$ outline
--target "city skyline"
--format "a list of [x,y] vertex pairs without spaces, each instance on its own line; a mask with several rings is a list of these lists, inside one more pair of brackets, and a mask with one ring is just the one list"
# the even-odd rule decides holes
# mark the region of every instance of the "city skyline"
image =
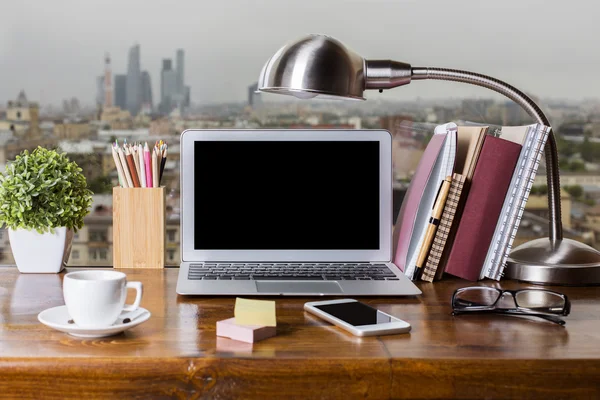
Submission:
[[[5,103],[22,89],[44,104],[59,104],[65,98],[78,97],[83,104],[92,104],[95,93],[93,77],[100,74],[104,52],[111,53],[113,71],[124,71],[127,64],[127,49],[137,41],[142,47],[141,64],[152,75],[152,93],[158,93],[161,60],[176,47],[186,51],[186,79],[193,90],[191,96],[199,104],[241,101],[245,98],[248,84],[255,81],[263,64],[282,44],[311,32],[331,34],[367,58],[390,58],[418,65],[444,66],[467,69],[497,77],[541,98],[549,97],[575,99],[600,96],[600,82],[594,75],[600,64],[600,54],[593,51],[600,29],[594,19],[598,9],[593,0],[564,3],[531,0],[480,5],[472,2],[463,2],[363,1],[331,0],[324,4],[314,1],[262,1],[259,6],[242,1],[206,2],[181,2],[175,7],[166,1],[114,3],[110,0],[82,2],[64,0],[50,3],[21,1],[9,3],[2,8],[10,17],[0,28],[0,74],[11,78],[0,80],[0,102]],[[402,90],[390,91],[384,94],[368,93],[367,97],[405,100],[417,97],[479,97],[487,95],[483,89],[436,82],[413,84]],[[565,20],[564,15],[578,15],[576,20]],[[110,21],[110,29],[96,21]]]

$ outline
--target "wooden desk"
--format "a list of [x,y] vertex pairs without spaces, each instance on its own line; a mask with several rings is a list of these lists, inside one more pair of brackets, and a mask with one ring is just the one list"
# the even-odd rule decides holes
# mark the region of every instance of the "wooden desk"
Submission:
[[[37,314],[44,309],[62,304],[61,275],[19,275],[15,268],[0,267],[0,396],[11,398],[67,397],[88,398],[106,397],[199,398],[370,398],[537,398],[600,398],[600,288],[561,288],[572,300],[572,313],[565,328],[546,322],[511,317],[475,315],[455,317],[450,316],[449,299],[454,289],[468,285],[466,281],[451,280],[433,284],[422,284],[423,295],[415,298],[365,298],[366,302],[410,322],[413,327],[411,334],[359,339],[303,312],[302,307],[307,298],[277,298],[278,336],[252,346],[215,336],[215,321],[233,316],[234,298],[179,297],[175,292],[178,270],[125,270],[130,280],[142,280],[145,291],[143,305],[153,313],[149,321],[121,335],[110,338],[83,340],[55,331],[38,323]],[[504,288],[526,287],[514,282],[502,282]]]

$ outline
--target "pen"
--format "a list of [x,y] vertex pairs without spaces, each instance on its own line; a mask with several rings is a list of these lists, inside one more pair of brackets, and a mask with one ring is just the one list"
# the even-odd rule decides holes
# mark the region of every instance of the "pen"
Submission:
[[451,176],[447,176],[442,182],[436,199],[434,204],[425,237],[424,239],[418,255],[412,280],[417,280],[421,277],[425,261],[436,233],[449,192],[451,184]]

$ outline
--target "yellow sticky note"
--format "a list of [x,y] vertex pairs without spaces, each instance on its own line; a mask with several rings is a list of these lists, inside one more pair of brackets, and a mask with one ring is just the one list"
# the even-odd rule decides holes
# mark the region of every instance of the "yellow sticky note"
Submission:
[[259,300],[253,300],[240,298],[236,298],[234,313],[236,324],[243,325],[274,326],[276,326],[276,314],[275,301]]

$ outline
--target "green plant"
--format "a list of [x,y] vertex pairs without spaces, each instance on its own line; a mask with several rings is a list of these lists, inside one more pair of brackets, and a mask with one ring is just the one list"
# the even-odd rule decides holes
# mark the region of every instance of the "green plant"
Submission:
[[92,201],[92,192],[87,189],[87,183],[81,169],[75,162],[71,162],[64,153],[39,147],[32,152],[24,151],[8,164],[4,173],[0,173],[0,221],[11,229],[21,228],[31,230],[35,230],[40,233],[51,232],[57,227],[67,227],[76,231],[83,226],[83,219],[89,212]]

